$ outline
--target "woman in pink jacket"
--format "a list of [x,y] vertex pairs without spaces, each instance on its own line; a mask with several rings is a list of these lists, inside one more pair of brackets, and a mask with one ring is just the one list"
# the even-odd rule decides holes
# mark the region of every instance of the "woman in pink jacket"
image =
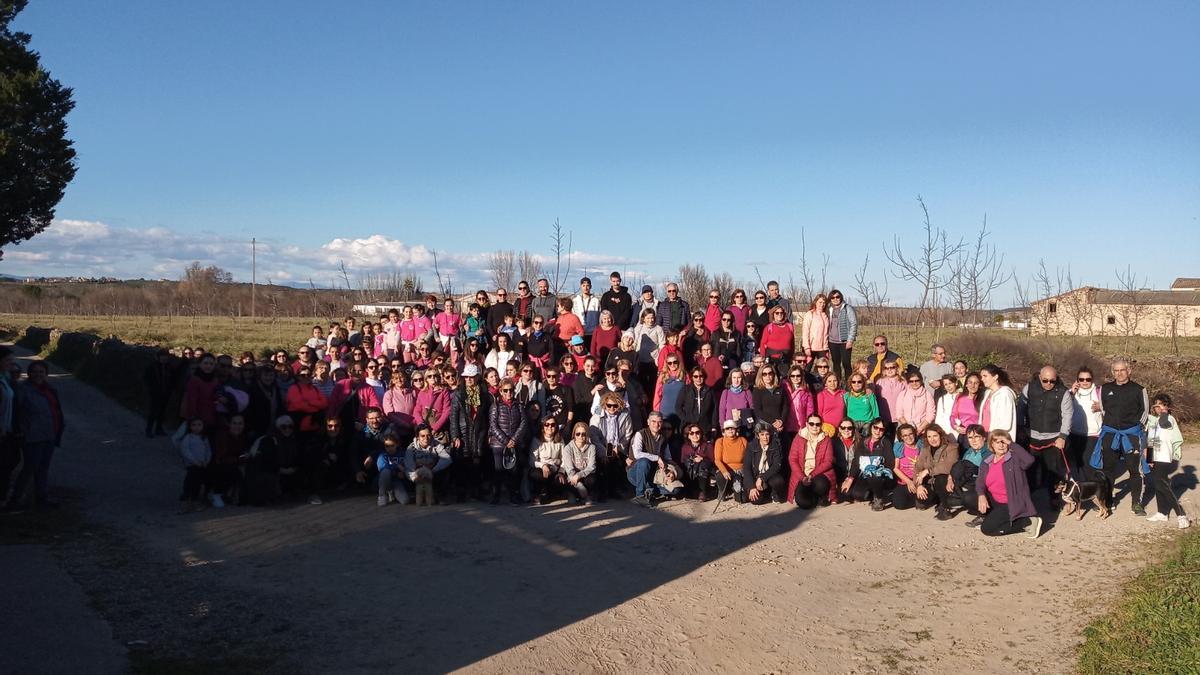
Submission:
[[804,369],[796,364],[790,368],[787,380],[784,385],[784,390],[787,396],[789,405],[788,415],[784,421],[784,429],[782,435],[783,447],[790,448],[792,441],[810,415],[815,412],[815,400],[806,382],[806,375]]
[[881,373],[875,383],[881,417],[889,426],[888,433],[894,433],[897,423],[897,412],[899,395],[906,388],[906,384],[899,372],[898,362],[892,361],[885,361],[881,369]]
[[808,311],[803,315],[801,337],[801,343],[807,361],[810,365],[814,359],[828,356],[829,350],[828,338],[829,328],[829,319],[826,312],[827,298],[825,294],[821,293],[814,298]]
[[932,395],[924,384],[923,377],[917,372],[912,372],[907,375],[907,386],[899,393],[894,414],[894,421],[900,424],[910,424],[916,428],[918,437],[924,434],[925,429],[934,421],[936,406]]

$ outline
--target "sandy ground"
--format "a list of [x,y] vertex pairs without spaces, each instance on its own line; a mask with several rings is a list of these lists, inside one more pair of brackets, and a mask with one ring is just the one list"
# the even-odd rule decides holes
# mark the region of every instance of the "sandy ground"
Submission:
[[[428,508],[375,506],[373,496],[337,494],[320,507],[297,503],[268,509],[233,507],[184,516],[174,514],[183,471],[167,439],[144,439],[141,420],[72,377],[55,375],[71,425],[54,465],[53,481],[81,515],[81,524],[47,546],[89,599],[79,612],[95,612],[107,623],[118,646],[138,640],[129,655],[137,662],[170,666],[175,659],[269,672],[469,671],[474,672],[692,672],[699,671],[867,673],[1060,672],[1070,670],[1080,630],[1145,559],[1146,543],[1176,532],[1132,516],[1126,495],[1109,521],[1063,519],[1036,541],[1020,535],[991,540],[964,526],[965,515],[943,524],[928,512],[871,512],[866,505],[838,505],[807,514],[787,506],[714,506],[680,501],[652,511],[623,503],[587,507],[466,505]],[[1194,513],[1196,446],[1191,445],[1177,483]],[[15,649],[40,650],[46,641],[9,634],[4,640]]]

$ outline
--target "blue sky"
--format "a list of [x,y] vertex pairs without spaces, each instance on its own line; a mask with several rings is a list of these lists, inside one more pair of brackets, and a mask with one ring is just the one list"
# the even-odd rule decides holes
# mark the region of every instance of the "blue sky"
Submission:
[[[1025,278],[1041,255],[1091,284],[1112,284],[1114,268],[1132,261],[1156,287],[1178,276],[1200,276],[1200,81],[1200,5],[1193,3],[787,3],[315,2],[107,3],[36,0],[18,19],[54,76],[75,89],[77,106],[70,120],[80,165],[51,231],[5,252],[2,273],[176,277],[189,259],[213,262],[248,278],[248,237],[264,241],[260,270],[278,280],[332,280],[339,259],[358,272],[410,266],[430,280],[428,251],[436,250],[459,288],[479,285],[481,253],[503,247],[549,253],[548,226],[557,216],[569,230],[586,268],[625,268],[653,281],[669,277],[680,262],[699,262],[749,281],[756,263],[769,278],[797,273],[796,232],[806,230],[811,258],[830,253],[830,279],[843,287],[868,252],[882,277],[882,242],[919,235],[921,193],[937,224],[969,238],[986,212],[998,244]],[[893,301],[911,300],[909,289],[892,280]]]

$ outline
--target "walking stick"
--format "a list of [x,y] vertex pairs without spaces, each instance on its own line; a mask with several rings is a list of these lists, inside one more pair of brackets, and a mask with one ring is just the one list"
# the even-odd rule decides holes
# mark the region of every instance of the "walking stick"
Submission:
[[716,505],[711,515],[715,515],[723,501],[727,492],[728,487],[732,479],[723,482],[717,496]]

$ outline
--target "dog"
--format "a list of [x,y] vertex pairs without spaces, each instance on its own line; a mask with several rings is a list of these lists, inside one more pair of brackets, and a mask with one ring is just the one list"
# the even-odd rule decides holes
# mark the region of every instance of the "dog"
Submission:
[[1065,517],[1077,512],[1076,520],[1082,520],[1085,512],[1083,507],[1084,503],[1090,501],[1099,509],[1101,518],[1106,519],[1111,515],[1111,511],[1107,505],[1103,493],[1103,485],[1096,481],[1079,481],[1069,478],[1065,481],[1059,482],[1055,487],[1054,492],[1060,496],[1068,508],[1062,513]]

